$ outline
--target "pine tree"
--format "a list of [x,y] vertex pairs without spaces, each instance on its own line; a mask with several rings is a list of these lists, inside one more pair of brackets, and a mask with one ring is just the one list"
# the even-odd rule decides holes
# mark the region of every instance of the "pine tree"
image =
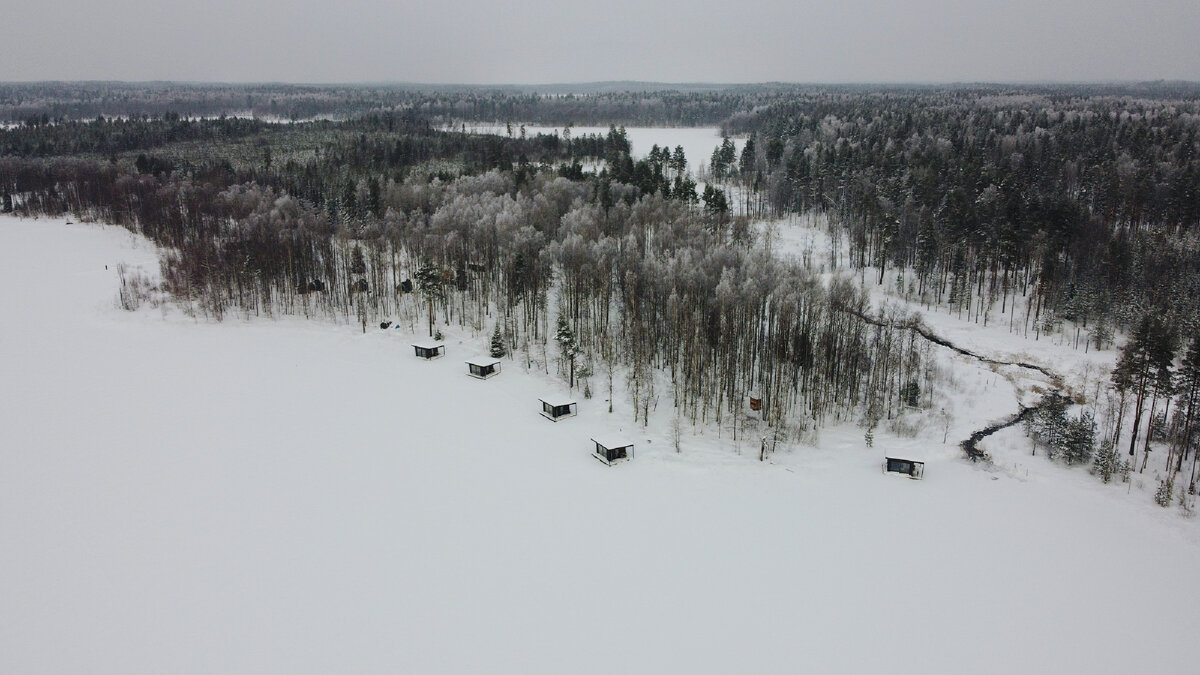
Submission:
[[740,173],[744,176],[748,176],[753,172],[755,163],[755,137],[753,133],[745,143],[740,158]]
[[555,336],[555,341],[559,345],[561,357],[569,368],[569,387],[573,389],[574,383],[576,359],[579,354],[579,350],[576,337],[565,317],[560,314],[558,318]]
[[1134,456],[1138,432],[1145,410],[1146,401],[1154,391],[1161,372],[1169,372],[1173,353],[1170,334],[1157,317],[1147,314],[1139,323],[1122,352],[1112,376],[1113,385],[1121,393],[1131,392],[1134,397],[1134,410],[1133,427],[1128,454]]
[[677,145],[671,158],[672,168],[681,175],[687,170],[687,162],[685,153],[682,145]]
[[1182,411],[1183,421],[1172,451],[1176,466],[1172,469],[1170,465],[1171,457],[1168,458],[1168,470],[1180,471],[1184,460],[1191,451],[1193,458],[1193,474],[1195,469],[1197,449],[1193,447],[1198,418],[1200,418],[1200,336],[1196,336],[1192,340],[1177,374],[1176,389],[1179,395],[1178,410]]
[[1085,462],[1091,457],[1094,450],[1095,423],[1093,415],[1086,411],[1082,411],[1079,416],[1068,423],[1065,436],[1064,455],[1068,464]]
[[1111,344],[1113,337],[1113,332],[1106,316],[1102,316],[1091,332],[1090,338],[1095,344],[1097,350],[1103,350],[1107,344]]
[[1066,453],[1068,444],[1068,430],[1069,424],[1066,416],[1067,398],[1052,393],[1046,396],[1036,413],[1028,421],[1027,432],[1037,445],[1044,446],[1050,459],[1054,459],[1061,455]]
[[1093,461],[1093,472],[1106,484],[1110,482],[1114,474],[1118,468],[1118,457],[1111,441],[1106,441],[1095,455]]
[[428,307],[428,320],[430,336],[434,336],[434,304],[442,299],[444,292],[441,275],[437,267],[431,264],[427,264],[420,267],[415,275],[418,287],[426,299]]
[[1154,497],[1155,503],[1162,507],[1170,505],[1174,490],[1174,477],[1173,476],[1160,481]]
[[366,264],[363,252],[361,246],[355,246],[352,250],[350,266],[350,273],[357,275],[361,275],[366,273]]
[[507,350],[498,324],[497,324],[491,337],[490,348],[490,356],[494,358],[501,358],[507,355]]

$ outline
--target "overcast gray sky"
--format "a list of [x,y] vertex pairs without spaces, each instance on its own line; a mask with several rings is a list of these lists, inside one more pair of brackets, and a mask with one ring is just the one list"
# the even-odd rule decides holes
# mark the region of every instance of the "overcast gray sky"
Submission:
[[1200,0],[908,0],[901,2],[850,0],[715,0],[696,2],[640,0],[485,2],[481,0],[372,1],[334,0],[9,0],[0,18],[0,80],[139,80],[335,82],[544,83],[631,80],[674,82],[900,82],[1200,79]]

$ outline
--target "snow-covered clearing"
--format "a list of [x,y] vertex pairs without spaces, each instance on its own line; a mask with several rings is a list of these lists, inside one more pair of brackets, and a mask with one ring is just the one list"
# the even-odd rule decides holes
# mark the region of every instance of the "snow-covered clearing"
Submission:
[[[781,220],[755,222],[755,230],[768,241],[777,255],[796,260],[827,279],[837,275],[851,275],[869,295],[873,309],[885,306],[917,314],[933,333],[965,349],[996,360],[1034,364],[1059,375],[1056,381],[1034,370],[1009,366],[989,366],[939,347],[939,355],[949,378],[934,407],[946,411],[953,419],[949,438],[965,439],[972,429],[979,429],[1016,413],[1020,406],[1034,406],[1046,392],[1058,388],[1097,413],[1098,420],[1104,423],[1106,389],[1119,352],[1117,345],[1098,350],[1088,343],[1091,328],[1064,321],[1052,334],[1038,333],[1026,319],[1028,297],[1009,295],[1007,313],[999,313],[1003,303],[997,298],[989,312],[954,312],[944,305],[923,304],[908,285],[915,277],[910,269],[900,277],[894,269],[887,272],[880,284],[877,268],[853,268],[849,259],[845,237],[832,232],[823,214],[808,213]],[[1033,448],[1019,427],[984,440],[981,446],[990,454],[998,468],[1025,477],[1037,474],[1055,474],[1054,480],[1095,480],[1084,472],[1030,457]],[[1153,452],[1146,470],[1125,486],[1135,501],[1147,503],[1165,472],[1166,451]],[[939,414],[926,415],[930,424],[941,424]]]
[[[409,333],[291,320],[196,322],[171,309],[117,310],[117,262],[155,269],[152,247],[119,228],[4,218],[0,220],[0,373],[0,673],[647,672],[1194,673],[1200,650],[1192,628],[1200,589],[1198,524],[1077,472],[989,471],[960,459],[955,442],[993,414],[990,401],[1012,398],[1012,386],[985,368],[955,361],[962,408],[944,447],[937,429],[903,441],[882,431],[868,450],[857,427],[822,430],[817,447],[798,445],[761,464],[751,442],[737,455],[727,439],[685,431],[676,455],[662,408],[647,431],[635,427],[624,396],[611,416],[602,397],[579,400],[579,416],[553,423],[538,415],[539,396],[568,393],[559,381],[506,358],[502,374],[484,382],[466,376],[465,358],[483,353],[488,337],[447,334],[448,356],[428,362],[414,358]],[[889,451],[923,451],[929,461],[923,482],[881,474],[881,460]],[[590,456],[590,437],[625,436],[637,443],[635,459],[609,468]],[[1019,430],[996,436],[1018,445]]]
[[[1106,381],[1116,361],[1117,351],[1113,346],[1099,352],[1088,344],[1089,330],[1082,328],[1078,331],[1078,343],[1074,324],[1066,321],[1057,333],[1039,335],[1025,320],[1027,297],[1009,294],[1008,305],[1016,310],[1000,315],[1001,301],[996,300],[985,324],[973,308],[969,318],[963,312],[952,312],[947,307],[922,304],[913,294],[907,301],[895,270],[888,271],[880,284],[877,268],[853,268],[848,259],[846,236],[831,237],[827,220],[823,215],[808,213],[777,221],[758,221],[754,228],[769,240],[778,255],[797,260],[826,277],[836,274],[851,275],[868,291],[875,309],[885,304],[920,314],[924,323],[938,335],[962,347],[998,360],[1029,362],[1049,368],[1062,376],[1066,386],[1075,392],[1093,396],[1098,382]],[[1022,373],[1025,385],[1045,385],[1045,377],[1026,371]],[[903,277],[905,283],[915,280],[910,269]],[[1028,386],[1021,393],[1030,393]],[[1032,399],[1023,400],[1031,405]]]

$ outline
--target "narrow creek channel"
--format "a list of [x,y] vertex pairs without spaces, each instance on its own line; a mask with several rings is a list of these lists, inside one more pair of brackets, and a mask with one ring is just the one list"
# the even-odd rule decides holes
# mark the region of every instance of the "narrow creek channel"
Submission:
[[1012,366],[1040,372],[1049,378],[1053,388],[1043,396],[1037,404],[1029,407],[1022,406],[1018,403],[1019,411],[1005,419],[973,432],[968,438],[959,444],[967,457],[973,461],[983,460],[990,461],[989,455],[977,446],[983,439],[1001,430],[1022,422],[1043,408],[1064,396],[1061,376],[1045,367],[1020,361],[1005,361],[990,358],[961,347],[934,333],[924,326],[919,319],[912,319],[900,322],[887,322],[847,308],[841,309],[872,325],[908,329],[913,331],[928,341],[989,365]]

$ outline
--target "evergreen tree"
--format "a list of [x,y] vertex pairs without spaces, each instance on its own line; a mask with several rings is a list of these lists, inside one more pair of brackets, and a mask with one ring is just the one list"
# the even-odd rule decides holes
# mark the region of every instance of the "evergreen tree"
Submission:
[[366,265],[364,255],[361,246],[355,246],[352,250],[350,269],[351,274],[361,275],[366,273]]
[[435,303],[441,300],[444,294],[444,289],[442,283],[442,277],[438,268],[431,264],[426,264],[419,268],[415,276],[418,288],[426,298],[428,309],[428,323],[430,336],[434,336],[434,309]]
[[507,355],[507,350],[500,329],[499,324],[497,324],[491,337],[489,353],[492,358],[501,358]]
[[579,349],[576,337],[565,316],[560,314],[557,320],[555,340],[559,347],[562,360],[569,370],[569,387],[573,389],[574,384],[576,360],[579,354]]
[[1105,483],[1109,483],[1118,468],[1119,459],[1116,451],[1110,439],[1104,443],[1100,449],[1095,455],[1093,461],[1093,472]]
[[729,208],[726,196],[723,190],[719,188],[715,188],[710,185],[706,184],[702,197],[705,205],[706,212],[719,219],[728,213]]
[[1034,440],[1035,444],[1043,446],[1047,451],[1048,456],[1053,460],[1065,452],[1068,424],[1066,415],[1067,399],[1059,395],[1051,393],[1044,398],[1035,415],[1030,418],[1027,424],[1028,434]]
[[671,158],[671,166],[677,173],[681,175],[687,171],[687,161],[683,146],[681,145],[677,145]]
[[1111,344],[1113,337],[1113,332],[1106,315],[1101,317],[1093,329],[1090,336],[1091,341],[1094,342],[1096,349],[1101,350],[1105,349],[1105,345]]
[[742,176],[749,176],[754,172],[755,160],[755,137],[753,133],[745,143],[740,156],[740,165],[739,169]]
[[1154,391],[1159,374],[1165,371],[1169,373],[1173,351],[1169,333],[1158,317],[1147,314],[1141,320],[1122,351],[1112,377],[1114,387],[1121,393],[1132,393],[1134,400],[1134,414],[1132,434],[1128,452],[1131,457],[1135,454],[1138,431],[1144,414],[1146,401]]
[[1093,414],[1083,410],[1078,417],[1070,421],[1067,426],[1064,445],[1065,449],[1064,455],[1068,464],[1082,463],[1090,459],[1094,450],[1095,424]]
[[1173,475],[1165,479],[1160,480],[1154,496],[1154,500],[1156,504],[1162,507],[1166,507],[1170,505],[1174,490],[1174,477]]
[[[1174,471],[1180,471],[1184,460],[1190,452],[1193,458],[1193,475],[1196,463],[1197,450],[1195,442],[1197,434],[1198,418],[1200,414],[1200,336],[1194,336],[1177,373],[1176,389],[1179,396],[1178,408],[1182,413],[1182,423],[1172,450],[1174,454],[1175,464]],[[1168,470],[1172,470],[1170,466],[1170,457],[1168,463]]]

